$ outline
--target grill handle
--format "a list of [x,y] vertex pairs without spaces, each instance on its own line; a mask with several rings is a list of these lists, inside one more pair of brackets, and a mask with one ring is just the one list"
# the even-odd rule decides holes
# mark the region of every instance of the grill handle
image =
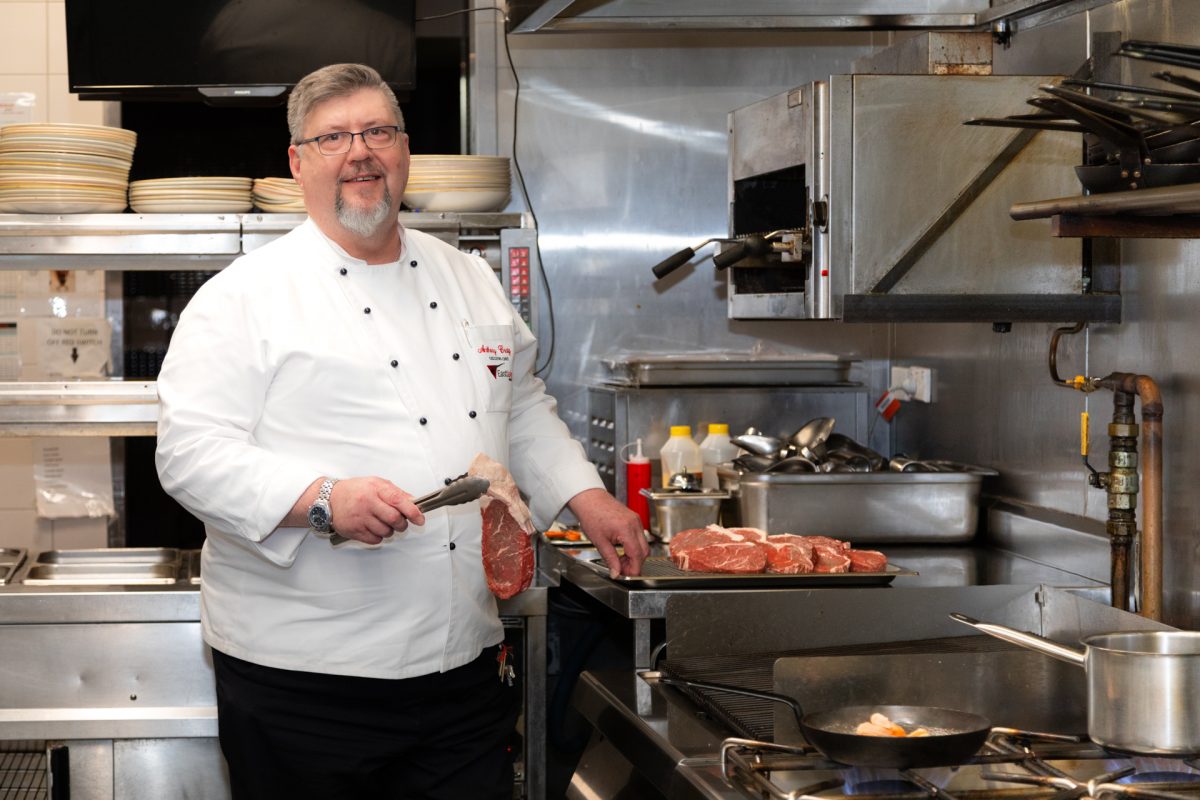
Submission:
[[789,696],[776,693],[742,688],[737,686],[690,680],[664,676],[659,676],[658,681],[665,684],[679,686],[696,690],[721,692],[786,704],[791,710],[798,724],[802,721],[804,713],[802,708],[797,700]]

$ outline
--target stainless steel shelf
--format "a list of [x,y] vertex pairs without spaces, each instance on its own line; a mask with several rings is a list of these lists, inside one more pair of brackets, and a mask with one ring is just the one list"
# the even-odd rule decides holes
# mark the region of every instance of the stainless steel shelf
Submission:
[[833,4],[811,0],[747,0],[728,12],[719,4],[681,0],[647,3],[636,0],[613,0],[600,4],[566,0],[521,0],[512,6],[513,33],[609,32],[711,30],[794,30],[798,31],[940,29],[984,30],[998,21],[1021,19],[1026,29],[1096,5],[1107,0],[934,0],[894,0],[888,3],[854,0]]
[[0,437],[56,436],[155,436],[158,410],[157,386],[151,381],[83,381],[79,382],[0,382]]
[[[243,253],[249,252],[290,231],[305,220],[305,214],[128,214],[0,214],[0,270],[65,269],[128,270],[213,270],[222,268]],[[531,226],[531,220],[523,213],[448,213],[406,212],[399,214],[404,227],[425,231],[453,244],[474,238],[472,233]]]

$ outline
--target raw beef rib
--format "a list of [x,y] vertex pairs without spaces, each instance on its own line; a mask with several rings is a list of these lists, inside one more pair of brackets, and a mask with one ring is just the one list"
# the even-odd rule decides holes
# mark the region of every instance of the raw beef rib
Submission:
[[534,532],[530,512],[520,497],[515,481],[504,466],[481,453],[472,462],[468,469],[468,475],[486,478],[490,484],[486,493],[480,500],[483,526],[482,537],[482,561],[489,589],[498,598],[507,599],[525,590],[531,584],[534,570],[534,554],[530,537]]

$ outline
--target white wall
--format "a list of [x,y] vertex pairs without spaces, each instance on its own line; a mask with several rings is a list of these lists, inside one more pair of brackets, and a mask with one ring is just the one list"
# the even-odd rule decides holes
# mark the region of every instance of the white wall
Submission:
[[[119,105],[115,103],[80,100],[68,91],[64,3],[47,0],[0,0],[0,93],[31,92],[36,96],[31,121],[119,125]],[[0,438],[0,547],[26,547],[37,550],[57,548],[104,546],[107,538],[107,522],[103,519],[41,520],[36,515],[32,464],[33,449],[31,440]]]

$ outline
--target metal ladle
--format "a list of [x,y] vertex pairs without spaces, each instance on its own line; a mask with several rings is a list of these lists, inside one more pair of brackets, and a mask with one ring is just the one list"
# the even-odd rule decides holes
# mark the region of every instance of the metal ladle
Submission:
[[789,440],[801,456],[814,463],[818,463],[824,459],[826,451],[825,443],[837,423],[834,417],[818,417],[809,421],[796,432]]
[[731,443],[756,456],[776,457],[780,450],[784,448],[785,441],[777,437],[762,434],[750,429],[744,434],[731,438]]

